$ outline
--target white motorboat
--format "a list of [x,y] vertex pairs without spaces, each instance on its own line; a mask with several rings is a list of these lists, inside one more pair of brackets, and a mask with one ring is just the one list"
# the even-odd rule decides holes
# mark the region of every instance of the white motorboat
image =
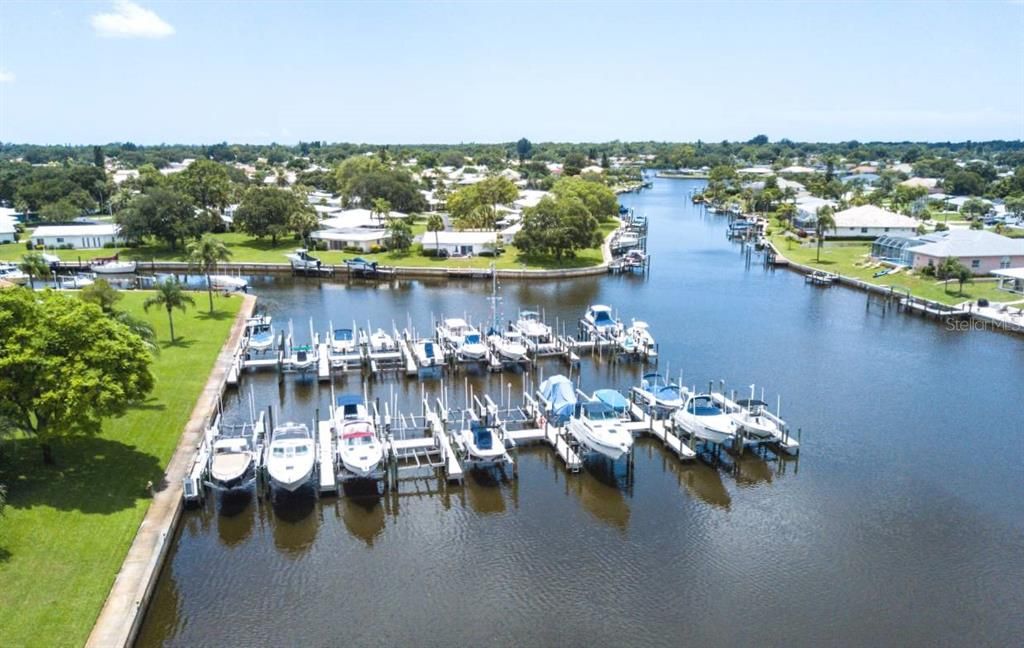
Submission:
[[337,400],[333,418],[337,442],[339,460],[344,468],[355,476],[361,478],[372,477],[383,460],[383,445],[377,435],[375,425],[361,396],[339,396]]
[[317,361],[316,353],[312,347],[307,345],[297,346],[292,349],[292,354],[290,360],[291,369],[302,371],[309,369],[315,365]]
[[331,336],[331,349],[332,353],[342,355],[347,355],[356,353],[357,345],[352,329],[348,328],[339,328],[333,330]]
[[289,260],[293,270],[319,270],[323,263],[318,259],[309,254],[307,249],[301,248],[291,253],[285,255]]
[[633,320],[631,326],[625,331],[625,341],[623,346],[629,345],[631,347],[630,352],[640,353],[649,355],[655,351],[656,344],[652,334],[650,333],[649,326],[645,321]]
[[430,367],[439,366],[444,364],[444,359],[443,354],[438,346],[433,340],[427,339],[419,339],[413,345],[415,356],[420,367]]
[[526,359],[527,355],[527,349],[522,334],[515,330],[508,330],[500,333],[494,333],[488,337],[488,342],[503,361],[515,363]]
[[210,286],[215,290],[229,292],[238,291],[246,291],[248,288],[248,281],[239,277],[227,275],[209,275]]
[[551,327],[544,323],[539,313],[535,311],[522,311],[513,327],[520,332],[526,339],[533,343],[540,344],[546,344],[553,341],[553,336]]
[[79,289],[95,284],[95,279],[88,275],[73,275],[71,276],[58,276],[57,280],[58,286],[62,289]]
[[29,279],[28,275],[20,271],[17,265],[12,263],[0,263],[0,279],[13,284],[22,285],[28,283]]
[[121,261],[114,259],[109,260],[95,261],[90,264],[90,270],[95,273],[108,275],[113,274],[130,274],[135,272],[138,264],[134,261]]
[[648,405],[662,412],[671,412],[682,406],[684,402],[683,390],[676,384],[666,380],[661,374],[651,373],[644,375],[637,390],[640,396],[645,399]]
[[569,431],[586,447],[605,456],[614,461],[629,453],[633,445],[633,436],[623,425],[619,415],[615,410],[600,400],[595,399],[581,402],[577,405],[575,415],[569,420]]
[[305,424],[288,422],[274,428],[271,437],[266,465],[272,486],[278,488],[293,492],[308,482],[313,472],[315,463],[314,438]]
[[615,335],[616,331],[621,328],[621,323],[613,316],[611,307],[599,304],[597,305],[591,305],[587,310],[584,316],[584,322],[595,332],[601,335]]
[[246,322],[246,326],[244,334],[246,348],[255,351],[263,351],[272,347],[274,342],[274,333],[271,321],[271,316],[262,316],[249,318]]
[[750,437],[758,439],[782,438],[782,427],[779,418],[769,413],[767,402],[752,398],[738,400],[735,404],[739,407],[738,411],[732,412],[732,416],[737,425]]
[[382,329],[379,328],[369,336],[369,342],[370,350],[375,353],[388,353],[397,351],[398,347],[393,337]]
[[209,466],[209,475],[211,483],[215,488],[226,490],[246,486],[255,479],[255,454],[249,437],[243,436],[224,436],[216,435],[212,444],[212,450]]
[[688,394],[682,406],[673,413],[673,421],[680,427],[699,439],[718,444],[729,442],[735,437],[738,427],[732,417],[724,412],[717,405],[709,394]]
[[486,347],[478,330],[470,325],[464,320],[460,318],[451,318],[443,321],[438,327],[438,336],[442,343],[454,349],[459,359],[472,361],[481,360],[486,356]]
[[506,451],[503,441],[495,431],[483,423],[477,420],[470,420],[463,428],[460,433],[461,439],[471,459],[479,461],[494,461],[504,456]]

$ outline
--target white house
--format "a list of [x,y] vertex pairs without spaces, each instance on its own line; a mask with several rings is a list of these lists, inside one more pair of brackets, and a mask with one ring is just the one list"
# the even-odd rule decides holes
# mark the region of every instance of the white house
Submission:
[[16,225],[14,219],[6,219],[0,218],[0,244],[15,242]]
[[329,249],[338,250],[350,248],[357,248],[361,251],[367,253],[371,252],[375,246],[382,248],[386,247],[389,236],[386,230],[382,229],[354,228],[332,229],[318,231],[311,234],[311,238],[326,242]]
[[101,223],[101,224],[46,225],[36,227],[31,236],[34,245],[50,248],[70,247],[76,249],[86,249],[101,248],[105,245],[119,242],[118,234],[119,230],[118,226],[114,224]]
[[422,244],[424,251],[431,250],[444,250],[451,256],[473,256],[492,251],[500,235],[497,231],[442,231],[434,233],[427,233],[423,235]]
[[837,212],[833,215],[835,223],[835,229],[826,231],[825,238],[869,238],[873,239],[883,235],[906,236],[915,236],[919,222],[915,219],[883,209],[873,205],[864,205]]
[[795,201],[796,213],[793,220],[796,226],[807,229],[813,228],[817,217],[816,215],[819,208],[826,206],[835,208],[836,204],[835,201],[808,195],[798,197]]

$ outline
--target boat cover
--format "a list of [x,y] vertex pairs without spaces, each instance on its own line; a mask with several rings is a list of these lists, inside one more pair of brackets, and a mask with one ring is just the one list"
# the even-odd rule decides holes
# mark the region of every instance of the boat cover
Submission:
[[594,397],[618,413],[622,413],[626,411],[628,407],[628,400],[619,392],[612,389],[602,389],[594,392]]
[[492,432],[485,426],[474,422],[470,427],[474,437],[474,445],[481,450],[490,450],[492,447],[492,440],[493,442]]
[[550,405],[551,422],[557,425],[566,422],[572,415],[576,400],[575,392],[572,382],[566,377],[562,375],[555,375],[544,381],[540,386],[540,394]]

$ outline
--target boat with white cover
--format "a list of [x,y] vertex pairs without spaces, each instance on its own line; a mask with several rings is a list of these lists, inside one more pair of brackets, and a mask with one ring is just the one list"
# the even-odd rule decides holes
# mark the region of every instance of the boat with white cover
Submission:
[[238,435],[224,434],[219,429],[213,437],[209,462],[208,472],[210,485],[217,489],[226,490],[244,487],[252,483],[255,479],[255,449],[253,448],[251,435],[240,434]]
[[135,272],[138,264],[134,261],[121,261],[114,259],[109,260],[95,261],[90,264],[90,270],[95,273],[108,275],[115,274],[130,274]]
[[315,443],[307,425],[300,423],[288,422],[274,428],[270,440],[266,465],[272,487],[293,492],[309,481],[315,467]]

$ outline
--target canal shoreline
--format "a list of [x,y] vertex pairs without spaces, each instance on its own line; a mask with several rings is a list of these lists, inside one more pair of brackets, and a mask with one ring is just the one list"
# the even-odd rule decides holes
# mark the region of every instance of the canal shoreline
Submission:
[[[902,300],[908,300],[905,311],[933,317],[937,319],[944,318],[948,320],[975,320],[1007,333],[1024,335],[1024,323],[1016,323],[976,310],[971,303],[966,309],[962,306],[956,307],[895,290],[892,286],[884,286],[837,273],[827,273],[834,276],[838,284],[880,296],[895,303],[899,308]],[[770,265],[784,267],[805,276],[815,273],[822,273],[820,269],[794,262],[780,252],[773,242],[767,241],[774,258]]]
[[230,332],[221,349],[213,368],[179,440],[175,451],[166,468],[164,488],[156,492],[86,642],[87,647],[102,648],[129,646],[134,643],[171,544],[183,506],[182,490],[184,477],[209,418],[213,416],[226,384],[227,373],[237,346],[245,329],[245,323],[255,308],[256,296],[245,295]]

